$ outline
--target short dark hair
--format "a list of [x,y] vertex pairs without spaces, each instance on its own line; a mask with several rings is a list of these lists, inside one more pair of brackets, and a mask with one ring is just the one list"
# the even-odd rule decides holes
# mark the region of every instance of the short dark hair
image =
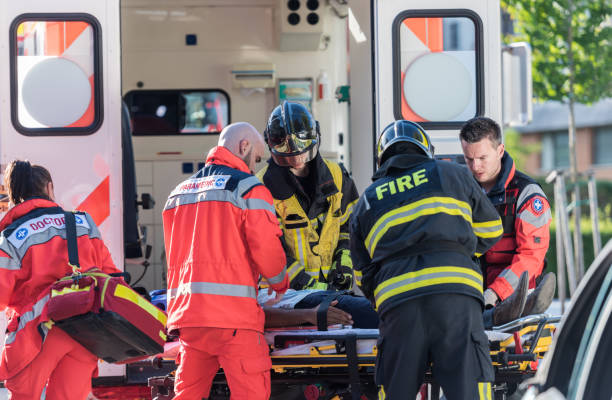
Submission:
[[386,161],[393,156],[400,154],[418,154],[425,155],[424,151],[419,147],[415,144],[410,142],[404,141],[400,141],[393,144],[387,149],[383,152],[379,165],[383,165],[385,161]]
[[499,125],[492,119],[485,117],[475,117],[466,122],[461,129],[460,134],[460,139],[468,143],[473,143],[478,142],[485,138],[490,139],[496,146],[502,143],[501,129]]

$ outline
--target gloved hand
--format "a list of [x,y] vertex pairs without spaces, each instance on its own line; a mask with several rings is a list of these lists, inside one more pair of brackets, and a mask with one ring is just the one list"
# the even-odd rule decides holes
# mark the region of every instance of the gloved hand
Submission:
[[311,278],[307,285],[303,288],[306,289],[326,290],[327,290],[329,285],[327,284],[329,283],[321,282],[313,278]]
[[344,290],[348,289],[352,286],[353,276],[353,265],[349,250],[344,249],[336,252],[332,265],[328,279],[335,288],[339,290]]
[[490,289],[486,289],[483,295],[484,297],[485,308],[489,308],[494,307],[499,300],[499,298],[495,291],[489,288]]

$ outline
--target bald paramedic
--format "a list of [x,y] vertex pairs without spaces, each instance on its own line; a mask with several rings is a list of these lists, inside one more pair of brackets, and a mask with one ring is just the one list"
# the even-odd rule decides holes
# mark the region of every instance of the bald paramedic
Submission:
[[280,297],[289,286],[285,265],[285,255],[280,239],[282,234],[276,217],[271,194],[253,174],[254,167],[264,154],[265,144],[260,134],[249,123],[233,123],[222,130],[217,147],[209,152],[204,168],[175,188],[168,198],[163,213],[164,235],[168,266],[168,331],[179,333],[180,347],[175,384],[176,400],[208,398],[213,378],[220,366],[224,370],[233,399],[268,399],[270,395],[270,375],[271,361],[263,332],[265,316],[257,301],[258,279],[263,276]]

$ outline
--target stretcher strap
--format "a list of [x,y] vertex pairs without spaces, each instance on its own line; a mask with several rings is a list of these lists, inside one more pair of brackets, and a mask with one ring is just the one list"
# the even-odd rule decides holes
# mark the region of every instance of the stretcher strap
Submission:
[[339,291],[330,294],[323,298],[323,299],[319,305],[317,312],[317,330],[322,331],[327,331],[328,324],[327,323],[327,314],[330,304],[341,295],[347,293],[344,291]]

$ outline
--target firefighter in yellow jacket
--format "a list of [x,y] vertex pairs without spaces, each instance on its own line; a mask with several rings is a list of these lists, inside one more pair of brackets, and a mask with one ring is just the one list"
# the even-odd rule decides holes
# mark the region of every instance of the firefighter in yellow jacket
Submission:
[[349,247],[349,219],[352,209],[358,198],[357,190],[353,181],[343,167],[336,163],[322,158],[318,152],[320,141],[319,124],[301,103],[284,102],[273,110],[269,118],[264,134],[271,153],[271,158],[266,166],[257,175],[273,195],[275,208],[283,231],[289,277],[292,289],[349,289],[352,285],[353,273]]

